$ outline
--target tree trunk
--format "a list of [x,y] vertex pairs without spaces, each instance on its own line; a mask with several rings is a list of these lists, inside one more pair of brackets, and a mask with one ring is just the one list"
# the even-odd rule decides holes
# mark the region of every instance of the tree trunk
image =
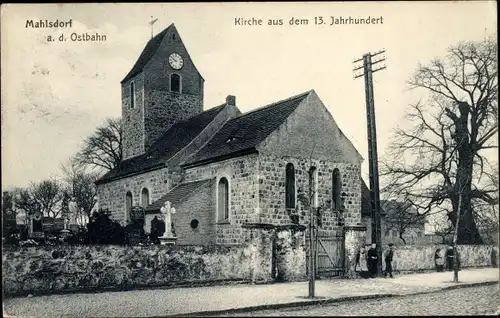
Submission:
[[471,188],[472,182],[473,167],[474,151],[472,142],[469,138],[468,118],[469,116],[469,107],[467,103],[459,103],[460,118],[451,114],[449,115],[455,123],[455,133],[453,137],[457,145],[458,157],[456,180],[453,189],[452,201],[453,211],[450,215],[450,220],[453,225],[457,223],[457,216],[461,216],[458,223],[457,240],[457,244],[483,244],[483,241],[479,234],[473,215],[471,202],[472,198]]

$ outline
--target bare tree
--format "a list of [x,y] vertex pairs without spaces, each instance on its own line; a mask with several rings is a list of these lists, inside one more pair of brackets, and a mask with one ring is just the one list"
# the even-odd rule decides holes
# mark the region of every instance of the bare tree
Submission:
[[41,211],[40,205],[35,199],[32,193],[30,188],[17,188],[13,190],[13,202],[15,206],[16,210],[21,210],[25,212],[27,216],[35,214],[37,212]]
[[61,166],[61,170],[63,171],[66,191],[72,198],[76,205],[75,217],[82,223],[83,218],[89,219],[93,210],[97,203],[97,189],[95,183],[99,176],[96,172],[86,170],[80,166],[75,158],[71,158],[66,164]]
[[418,214],[415,208],[410,203],[406,202],[400,202],[390,200],[392,201],[385,201],[382,208],[387,213],[385,218],[387,226],[386,231],[396,230],[400,238],[404,244],[408,244],[407,243],[404,236],[410,229],[421,226],[425,223],[425,215]]
[[450,244],[454,231],[453,226],[449,220],[446,221],[448,222],[443,222],[443,220],[434,220],[430,222],[430,224],[433,229],[434,235],[440,238],[441,240],[440,244]]
[[88,167],[103,169],[107,171],[111,170],[118,166],[122,160],[122,119],[107,119],[105,124],[102,126],[97,128],[92,135],[85,139],[82,149],[76,154],[76,163],[83,167],[90,166]]
[[[448,218],[454,225],[459,214],[458,244],[471,244],[482,243],[474,217],[473,204],[477,201],[495,205],[499,199],[493,195],[498,192],[498,183],[494,186],[485,184],[483,180],[495,170],[488,160],[486,153],[490,149],[498,147],[494,136],[498,133],[497,76],[497,49],[496,36],[480,42],[466,42],[450,47],[446,59],[435,59],[428,65],[420,65],[413,77],[409,82],[411,88],[425,91],[429,97],[426,101],[412,105],[407,115],[411,128],[397,129],[390,150],[390,161],[383,162],[383,176],[388,177],[387,188],[393,192],[398,192],[404,196],[424,214],[429,213],[435,209],[446,209]],[[460,195],[462,199],[460,211],[458,205]]]
[[67,199],[60,182],[54,179],[44,180],[38,183],[33,183],[27,188],[19,188],[15,190],[14,201],[17,209],[22,209],[29,215],[30,215],[40,212],[45,216],[51,217],[55,219],[57,217],[63,212],[65,207],[64,204]]
[[55,219],[59,216],[65,207],[64,205],[64,201],[67,201],[67,197],[63,191],[62,186],[60,182],[54,179],[46,180],[31,185],[33,198],[40,204],[42,214]]

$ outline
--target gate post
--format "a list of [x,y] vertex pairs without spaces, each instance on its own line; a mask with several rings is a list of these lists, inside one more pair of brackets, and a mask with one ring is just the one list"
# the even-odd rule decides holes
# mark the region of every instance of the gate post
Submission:
[[362,226],[345,226],[344,231],[344,270],[344,278],[355,278],[359,276],[355,271],[356,263],[356,255],[360,248],[365,245],[366,235],[366,227]]
[[277,247],[279,251],[277,255],[277,274],[278,281],[295,281],[300,280],[306,277],[306,249],[302,242],[305,234],[305,226],[294,224],[277,225],[276,227]]

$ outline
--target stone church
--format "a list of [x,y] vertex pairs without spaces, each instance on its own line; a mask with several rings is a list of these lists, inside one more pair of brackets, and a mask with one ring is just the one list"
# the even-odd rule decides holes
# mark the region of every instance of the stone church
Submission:
[[172,219],[178,244],[240,244],[245,242],[247,224],[261,224],[278,227],[293,223],[305,224],[309,223],[309,206],[321,207],[321,232],[323,237],[334,236],[340,229],[340,218],[346,228],[361,228],[361,164],[363,159],[348,138],[344,135],[323,103],[313,89],[245,113],[239,111],[236,96],[228,95],[221,105],[204,107],[204,79],[196,67],[173,23],[149,41],[130,71],[121,82],[123,133],[123,162],[115,169],[110,171],[97,181],[99,206],[110,211],[114,219],[125,225],[130,221],[132,206],[143,206],[146,211],[145,231],[149,232],[151,220],[160,213],[160,208],[169,200],[175,209]]

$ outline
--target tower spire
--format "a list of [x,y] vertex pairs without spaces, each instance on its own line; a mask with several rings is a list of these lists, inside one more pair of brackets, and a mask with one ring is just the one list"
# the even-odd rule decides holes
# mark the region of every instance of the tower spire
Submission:
[[151,16],[151,22],[150,20],[149,24],[151,27],[151,38],[153,38],[153,27],[154,23],[159,19],[157,18],[153,20],[153,16]]

